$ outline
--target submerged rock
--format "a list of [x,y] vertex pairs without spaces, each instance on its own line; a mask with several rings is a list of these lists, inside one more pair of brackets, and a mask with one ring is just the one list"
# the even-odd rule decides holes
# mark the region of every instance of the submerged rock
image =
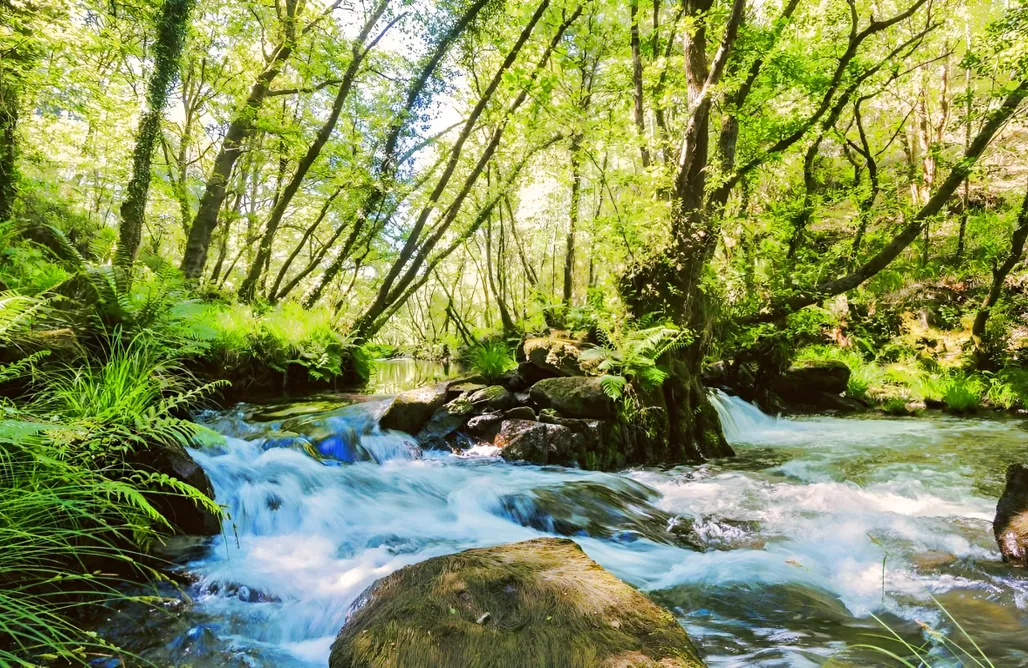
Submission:
[[518,524],[545,532],[566,536],[587,536],[600,539],[632,540],[641,537],[660,543],[676,545],[696,549],[690,541],[683,541],[671,529],[674,525],[673,516],[658,509],[652,505],[660,497],[659,493],[640,483],[626,478],[617,478],[601,481],[583,480],[541,487],[525,492],[506,494],[500,497],[494,512]]
[[598,377],[559,377],[538,381],[530,390],[531,400],[541,408],[553,408],[565,417],[576,418],[611,418],[614,414],[614,403],[603,390]]
[[667,668],[704,665],[692,643],[673,615],[596,564],[572,540],[544,538],[434,558],[402,569],[378,581],[361,596],[332,647],[329,668],[457,666],[475,667],[512,666],[663,666]]
[[435,385],[416,389],[403,392],[396,396],[383,413],[379,422],[382,429],[392,429],[401,431],[411,434],[416,434],[439,408],[446,402],[447,394],[447,385],[442,383]]
[[1006,486],[997,506],[997,511],[993,525],[995,537],[1005,562],[1013,566],[1024,568],[1028,567],[1028,464],[1013,464],[1008,467],[1006,474]]

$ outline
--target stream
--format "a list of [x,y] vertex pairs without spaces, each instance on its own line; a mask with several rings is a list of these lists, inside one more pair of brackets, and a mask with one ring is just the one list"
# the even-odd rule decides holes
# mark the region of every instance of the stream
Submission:
[[[737,458],[668,470],[629,470],[614,474],[504,463],[487,447],[466,456],[421,451],[409,435],[379,430],[376,417],[386,401],[351,397],[278,406],[241,405],[229,411],[203,413],[198,420],[226,436],[226,446],[193,454],[212,479],[218,501],[228,507],[224,538],[175,546],[181,567],[196,579],[186,593],[195,603],[146,614],[145,631],[127,631],[114,614],[109,622],[118,641],[157,665],[325,667],[331,644],[351,604],[368,585],[398,568],[438,555],[552,534],[572,536],[594,560],[675,612],[711,666],[892,665],[884,655],[859,647],[869,642],[898,649],[874,636],[888,633],[875,617],[912,644],[931,642],[932,666],[961,665],[923,625],[940,630],[974,653],[973,646],[936,603],[941,604],[997,666],[1028,665],[1028,574],[1002,565],[990,526],[1008,462],[1028,460],[1026,423],[1018,419],[770,417],[735,397],[712,396]],[[281,435],[283,430],[321,433],[319,452],[308,452]],[[410,379],[392,369],[379,392],[396,391]]]

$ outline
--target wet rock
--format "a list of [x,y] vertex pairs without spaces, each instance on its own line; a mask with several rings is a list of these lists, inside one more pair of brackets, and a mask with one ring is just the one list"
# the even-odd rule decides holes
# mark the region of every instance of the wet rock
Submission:
[[498,385],[494,385],[482,389],[470,394],[467,399],[471,403],[475,410],[493,409],[501,411],[511,407],[515,401],[513,396],[505,387]]
[[499,432],[503,418],[499,415],[483,415],[470,418],[465,427],[467,433],[483,441],[492,442]]
[[504,420],[493,443],[501,449],[501,456],[508,461],[524,461],[542,465],[549,464],[568,464],[577,463],[584,455],[584,442],[581,436],[562,426],[525,420]]
[[[137,468],[168,475],[190,485],[209,498],[214,500],[214,491],[209,479],[204,471],[181,445],[156,445],[137,451],[132,455]],[[218,535],[221,531],[221,520],[217,515],[205,507],[184,496],[178,494],[159,493],[148,496],[148,500],[168,521],[178,534],[187,535]]]
[[518,524],[545,532],[566,536],[587,536],[600,539],[624,540],[631,537],[642,537],[655,542],[694,549],[698,548],[695,539],[687,531],[691,523],[677,522],[675,517],[660,510],[653,505],[660,497],[659,493],[640,483],[626,478],[610,478],[603,481],[583,480],[541,487],[525,492],[514,493],[501,496],[493,512]]
[[383,413],[379,422],[382,429],[393,429],[412,434],[416,434],[439,408],[447,401],[447,387],[444,383],[403,392],[396,396]]
[[520,392],[528,388],[530,384],[521,373],[518,369],[513,369],[502,374],[496,381],[511,392],[515,393]]
[[558,376],[556,372],[541,368],[527,361],[519,362],[517,369],[517,373],[523,378],[525,388],[529,388],[533,385],[541,380]]
[[536,367],[552,374],[563,376],[580,376],[584,374],[578,361],[582,351],[579,343],[573,340],[559,337],[547,336],[547,337],[526,338],[522,345],[524,355],[526,360]]
[[466,396],[487,388],[489,386],[482,382],[461,382],[451,384],[447,386],[447,401],[452,401],[462,396]]
[[575,543],[567,539],[545,538],[438,557],[404,568],[380,580],[361,596],[332,647],[329,668],[390,666],[400,668],[430,666],[631,666],[657,665],[668,667],[703,666],[697,651],[673,615],[590,560]]
[[537,419],[535,411],[530,406],[518,406],[508,410],[503,413],[503,417],[509,419],[528,420],[533,421]]
[[772,383],[772,391],[787,407],[802,410],[859,410],[863,405],[846,399],[841,396],[847,389],[850,371],[846,365],[838,360],[827,361],[796,365],[787,370]]
[[954,563],[958,560],[956,556],[950,553],[936,550],[930,550],[917,553],[911,556],[911,561],[917,568],[927,570],[935,570]]
[[1005,562],[1013,566],[1024,568],[1028,567],[1028,464],[1013,464],[1008,467],[1006,474],[1006,486],[997,506],[997,511],[993,525],[994,535]]
[[311,456],[317,457],[318,454],[312,443],[305,437],[293,432],[283,431],[271,431],[264,435],[260,444],[261,449],[265,451],[273,449],[288,449],[303,452]]
[[552,408],[563,416],[573,418],[612,418],[614,414],[614,403],[604,392],[598,377],[562,377],[542,380],[533,385],[530,391],[531,400],[541,408]]
[[449,436],[461,429],[473,414],[475,408],[467,398],[462,396],[444,405],[436,411],[415,437],[424,448],[443,449],[448,447],[446,440]]

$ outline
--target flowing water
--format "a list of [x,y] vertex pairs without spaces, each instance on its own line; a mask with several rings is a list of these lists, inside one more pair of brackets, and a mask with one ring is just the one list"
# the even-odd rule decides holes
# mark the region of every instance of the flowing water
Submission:
[[[378,429],[376,417],[384,402],[355,403],[326,413],[324,403],[280,409],[250,406],[203,416],[203,421],[228,437],[225,447],[195,454],[230,513],[224,537],[185,553],[183,568],[198,579],[189,592],[195,604],[163,622],[150,622],[151,631],[132,646],[157,665],[322,667],[349,606],[371,582],[403,566],[438,555],[556,533],[573,537],[593,559],[674,611],[712,666],[898,665],[860,646],[883,632],[873,614],[910,642],[921,644],[934,637],[919,624],[941,630],[973,652],[971,644],[931,599],[939,601],[998,667],[1028,664],[1028,576],[1001,563],[990,529],[1006,463],[1028,460],[1028,439],[1021,420],[977,420],[942,417],[894,419],[772,418],[738,399],[717,395],[714,402],[739,457],[702,465],[611,474],[503,463],[486,448],[471,456],[420,452],[410,436]],[[960,665],[935,640],[933,665]],[[288,431],[309,434],[314,448],[288,435]]]

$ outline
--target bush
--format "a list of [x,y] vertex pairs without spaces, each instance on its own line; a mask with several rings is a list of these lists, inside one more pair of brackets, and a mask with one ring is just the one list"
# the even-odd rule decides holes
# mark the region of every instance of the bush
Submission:
[[942,394],[942,399],[949,410],[958,413],[975,412],[981,407],[984,388],[982,382],[974,377],[955,374],[947,377]]
[[507,344],[501,340],[488,340],[471,345],[462,357],[471,370],[482,375],[491,382],[499,378],[503,373],[516,367],[516,363]]

